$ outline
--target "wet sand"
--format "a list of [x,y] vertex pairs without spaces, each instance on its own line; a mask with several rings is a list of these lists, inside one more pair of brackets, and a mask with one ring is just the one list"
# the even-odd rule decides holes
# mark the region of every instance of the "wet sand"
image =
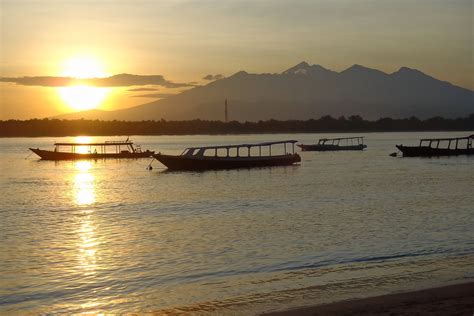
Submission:
[[392,316],[397,315],[474,315],[474,282],[417,291],[412,292],[392,294],[369,298],[344,301],[328,304],[301,308],[278,312],[270,313],[265,315],[278,315],[282,316],[295,315],[388,315]]

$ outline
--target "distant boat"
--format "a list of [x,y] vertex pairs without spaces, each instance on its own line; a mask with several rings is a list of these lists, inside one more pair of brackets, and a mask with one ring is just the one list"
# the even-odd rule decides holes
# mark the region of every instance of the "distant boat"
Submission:
[[325,138],[319,139],[318,143],[309,145],[302,144],[296,145],[304,151],[337,151],[362,150],[368,147],[363,143],[364,141],[363,137],[346,137],[344,138]]
[[142,158],[151,157],[154,153],[154,151],[142,151],[140,145],[135,145],[127,139],[126,141],[108,141],[101,143],[71,143],[67,142],[63,143],[54,143],[54,150],[44,150],[37,148],[28,148],[44,160],[72,160],[91,159],[122,158]]
[[[301,161],[300,156],[294,152],[294,144],[298,141],[294,140],[286,140],[288,141],[269,142],[253,144],[228,145],[220,146],[194,147],[186,148],[181,155],[167,155],[159,153],[152,156],[165,165],[170,170],[202,170],[225,169],[261,167],[291,165]],[[283,145],[284,154],[272,155],[272,146],[280,144]],[[262,148],[267,148],[269,155],[262,155]],[[235,149],[235,156],[230,155],[230,149]],[[292,148],[291,153],[287,152],[288,145]],[[224,153],[224,155],[218,156],[219,151]],[[243,149],[243,155],[241,155],[241,149]],[[251,150],[254,149],[253,156]],[[256,149],[258,147],[258,155]]]
[[470,155],[474,154],[473,142],[474,134],[466,137],[446,138],[438,138],[420,139],[419,146],[413,146],[395,145],[402,153],[404,157],[418,157],[422,156],[426,157],[437,156],[466,155]]

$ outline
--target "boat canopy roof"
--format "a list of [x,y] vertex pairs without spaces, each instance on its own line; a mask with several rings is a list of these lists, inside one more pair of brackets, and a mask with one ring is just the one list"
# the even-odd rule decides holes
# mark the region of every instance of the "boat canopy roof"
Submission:
[[474,134],[472,135],[471,135],[463,137],[445,138],[430,138],[420,139],[420,141],[446,141],[459,140],[474,139]]
[[133,145],[133,142],[129,141],[105,141],[107,142],[95,143],[84,143],[66,142],[54,143],[55,146],[108,146],[127,145]]
[[299,142],[296,140],[286,140],[284,141],[268,142],[249,144],[229,145],[206,146],[202,147],[189,147],[185,149],[194,149],[192,150],[199,149],[210,149],[231,148],[252,147],[265,146],[269,146],[279,144],[291,143],[293,144]]
[[359,139],[363,139],[365,137],[344,137],[340,138],[321,138],[320,141],[325,141],[342,140]]

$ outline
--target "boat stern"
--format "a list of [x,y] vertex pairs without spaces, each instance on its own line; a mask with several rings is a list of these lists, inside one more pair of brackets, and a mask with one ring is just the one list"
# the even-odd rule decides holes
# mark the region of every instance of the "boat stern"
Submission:
[[294,156],[294,163],[298,163],[301,162],[301,158],[299,154],[295,153]]

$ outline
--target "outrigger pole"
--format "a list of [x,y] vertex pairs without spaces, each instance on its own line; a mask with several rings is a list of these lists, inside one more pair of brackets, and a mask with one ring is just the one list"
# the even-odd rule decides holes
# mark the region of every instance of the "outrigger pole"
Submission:
[[29,158],[33,153],[34,155],[34,152],[31,152],[29,155],[24,158],[25,160]]
[[154,157],[153,157],[146,169],[147,170],[153,170],[152,163],[155,159]]

